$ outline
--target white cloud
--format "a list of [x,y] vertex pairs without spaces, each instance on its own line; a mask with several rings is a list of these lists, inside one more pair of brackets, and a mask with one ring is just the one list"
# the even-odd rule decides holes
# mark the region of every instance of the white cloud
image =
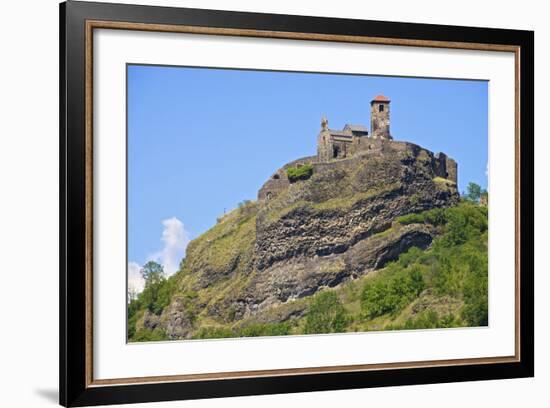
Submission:
[[[189,233],[185,229],[184,225],[176,216],[162,221],[163,229],[161,240],[165,246],[159,251],[154,253],[147,258],[147,261],[155,261],[162,265],[167,276],[171,276],[178,271],[180,262],[185,255],[185,251],[187,246],[190,241]],[[145,283],[140,273],[141,266],[136,262],[128,262],[128,287],[129,291],[134,291],[138,293],[142,291]]]
[[189,242],[190,242],[189,233],[185,230],[184,225],[178,218],[173,217],[162,221],[164,227],[161,239],[164,244],[164,248],[150,256],[149,259],[160,263],[163,265],[165,273],[169,276],[178,271],[180,260],[184,257],[186,248]]
[[128,293],[132,295],[136,294],[142,291],[144,287],[145,282],[140,273],[141,266],[136,262],[128,262]]

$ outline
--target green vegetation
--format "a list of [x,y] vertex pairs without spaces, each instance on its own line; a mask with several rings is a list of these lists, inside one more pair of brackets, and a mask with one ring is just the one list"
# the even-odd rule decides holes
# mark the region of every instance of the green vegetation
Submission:
[[440,177],[435,177],[432,181],[435,183],[438,188],[442,190],[446,190],[455,189],[456,187],[456,183],[448,179]]
[[161,341],[168,340],[166,333],[161,329],[157,328],[153,330],[141,329],[139,330],[133,335],[131,340],[135,342],[156,341]]
[[454,182],[448,179],[441,177],[436,177],[432,180],[437,184],[455,184]]
[[280,335],[286,335],[290,334],[291,325],[287,322],[280,323],[255,323],[247,325],[241,328],[235,328],[220,326],[202,327],[194,334],[193,339],[199,339],[228,338],[243,337],[275,336]]
[[144,289],[136,298],[131,300],[128,306],[128,335],[130,339],[137,341],[144,341],[161,340],[165,338],[165,334],[161,330],[149,331],[143,329],[136,331],[136,326],[139,319],[143,317],[145,310],[155,315],[160,315],[165,307],[169,304],[171,298],[174,293],[174,279],[167,279],[162,266],[154,261],[150,261],[144,265],[140,272],[145,281]]
[[405,215],[397,218],[396,222],[400,224],[406,225],[411,224],[428,224],[436,226],[442,225],[446,223],[446,209],[437,208],[421,213],[414,213]]
[[289,335],[291,328],[290,323],[286,322],[282,322],[280,323],[257,323],[246,326],[237,332],[237,337],[247,337],[266,336]]
[[195,339],[205,339],[226,338],[235,337],[235,334],[231,328],[223,327],[213,327],[205,326],[207,327],[202,327],[197,331],[193,337]]
[[458,327],[462,325],[453,314],[447,314],[441,317],[434,309],[420,313],[415,317],[409,317],[403,324],[391,324],[385,327],[386,330],[399,330],[422,329],[445,328]]
[[[188,259],[181,262],[179,272],[169,278],[165,276],[162,266],[149,262],[142,270],[142,275],[146,281],[144,290],[136,297],[129,302],[127,311],[128,319],[128,341],[141,341],[166,340],[166,334],[159,329],[152,330],[144,326],[143,320],[148,312],[159,318],[171,301],[176,298],[185,311],[184,318],[200,328],[209,326],[208,308],[215,306],[224,313],[227,322],[232,321],[231,310],[216,306],[223,303],[224,298],[240,291],[253,275],[247,273],[251,261],[252,249],[255,239],[255,228],[257,204],[251,201],[243,201],[238,208],[224,215],[215,226],[189,244],[187,248]],[[202,278],[211,282],[200,290],[193,289]],[[215,327],[213,337],[229,337],[223,335],[233,331],[218,333]],[[212,281],[211,275],[222,277]],[[224,276],[223,271],[228,271],[230,276]],[[199,275],[190,271],[200,271]]]
[[335,198],[312,204],[312,208],[318,210],[341,209],[345,209],[350,208],[361,201],[371,199],[371,198],[385,194],[397,189],[401,186],[399,183],[393,183],[382,187],[373,188],[363,192],[356,193],[350,196]]
[[[360,331],[479,326],[488,325],[488,254],[487,239],[488,235],[487,208],[468,202],[463,202],[457,206],[432,210],[397,218],[395,226],[383,233],[390,234],[401,225],[416,224],[426,224],[438,229],[441,233],[433,242],[431,247],[424,251],[414,247],[399,256],[398,260],[390,263],[382,270],[374,272],[331,291],[322,292],[331,294],[332,302],[343,307],[345,311],[344,327],[338,326],[339,331]],[[306,328],[308,320],[316,320],[312,315],[316,308],[310,307],[304,319]],[[303,329],[304,325],[298,325],[297,331],[312,332]],[[340,310],[338,305],[333,310]]]
[[[444,232],[434,243],[431,249],[423,253],[419,251],[414,257],[414,265],[424,270],[425,275],[438,294],[452,296],[462,299],[464,303],[460,316],[471,326],[487,325],[488,319],[488,260],[487,249],[488,227],[488,217],[487,208],[465,202],[458,206],[447,209],[435,209],[419,214],[413,214],[398,218],[398,222],[405,224],[416,222],[428,223],[434,225],[442,225]],[[399,260],[405,259],[411,254],[405,254]]]
[[[173,293],[173,280],[167,280],[161,266],[157,264],[161,268],[162,274],[150,279],[145,278],[145,288],[138,298],[141,305],[153,313],[159,315],[168,304]],[[146,269],[148,265],[155,262],[149,261],[142,270]]]
[[462,194],[463,199],[470,202],[479,203],[482,198],[486,199],[488,198],[488,194],[487,190],[480,188],[482,187],[477,184],[472,182],[470,182],[467,187],[467,192]]
[[425,284],[422,273],[418,267],[414,267],[410,269],[400,269],[396,275],[387,280],[378,280],[366,284],[362,292],[361,307],[364,314],[367,318],[372,318],[389,313],[393,314],[402,309],[414,299],[417,298],[425,287]]
[[323,291],[314,297],[309,307],[305,322],[305,333],[313,334],[316,333],[331,333],[344,332],[347,322],[346,312],[336,293],[332,291]]
[[[236,318],[236,309],[225,304],[225,300],[243,292],[256,272],[251,269],[249,258],[255,241],[256,204],[248,202],[226,215],[217,225],[190,244],[188,249],[197,264],[190,265],[188,260],[182,262],[180,272],[167,279],[160,265],[151,262],[144,266],[142,273],[146,281],[145,290],[128,304],[128,334],[131,341],[156,341],[167,339],[161,328],[147,329],[144,324],[145,319],[158,318],[171,300],[176,299],[185,309],[187,319],[193,323],[194,331],[189,335],[195,339],[266,336],[359,331],[418,329],[451,327],[484,326],[488,324],[488,209],[475,203],[477,193],[472,189],[472,194],[455,207],[434,209],[397,218],[393,224],[379,234],[398,234],[400,230],[412,224],[422,224],[436,233],[429,249],[423,250],[413,247],[383,268],[332,289],[322,289],[315,294],[262,311],[260,315],[246,319]],[[210,271],[230,271],[231,275],[219,280],[212,280],[200,290],[199,279]],[[342,263],[326,266],[342,270],[347,266]]]
[[306,180],[310,178],[313,173],[313,166],[310,164],[306,164],[296,167],[291,167],[287,169],[287,174],[288,178],[291,183],[300,180]]
[[211,271],[229,271],[243,268],[252,254],[252,248],[255,238],[256,213],[257,209],[255,203],[250,202],[243,205],[227,214],[212,228],[190,243],[187,249],[188,261],[183,269],[202,270],[206,264]]

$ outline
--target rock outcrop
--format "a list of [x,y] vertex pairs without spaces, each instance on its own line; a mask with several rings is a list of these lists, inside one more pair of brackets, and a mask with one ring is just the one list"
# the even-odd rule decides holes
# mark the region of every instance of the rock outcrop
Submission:
[[[456,184],[446,177],[442,162],[447,156],[438,156],[414,144],[384,140],[370,140],[371,146],[350,158],[318,163],[313,157],[294,162],[289,166],[309,164],[314,167],[310,179],[292,182],[285,177],[288,165],[277,171],[260,191],[258,202],[247,204],[223,217],[217,225],[189,245],[182,269],[177,276],[177,293],[155,324],[162,326],[170,338],[188,338],[198,328],[197,321],[238,322],[243,319],[256,319],[260,321],[283,321],[304,314],[296,300],[309,296],[326,287],[333,287],[382,267],[412,247],[427,248],[437,232],[425,225],[415,224],[404,226],[394,222],[398,216],[456,204],[459,199]],[[276,194],[268,194],[275,185]],[[181,293],[194,293],[186,297]]]

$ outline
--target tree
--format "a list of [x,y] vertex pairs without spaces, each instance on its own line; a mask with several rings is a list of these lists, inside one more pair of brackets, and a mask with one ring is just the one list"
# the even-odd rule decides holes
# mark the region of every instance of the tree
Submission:
[[488,206],[488,194],[487,190],[483,190],[480,197],[480,202],[479,200],[480,205]]
[[332,291],[324,291],[314,297],[309,309],[306,318],[305,332],[309,334],[344,332],[348,321],[346,312],[336,293]]
[[138,298],[139,293],[137,289],[134,286],[130,285],[128,287],[128,303],[130,303]]
[[486,202],[488,197],[488,193],[486,189],[482,189],[480,185],[476,184],[477,183],[470,182],[467,187],[467,192],[463,194],[464,198],[469,201],[476,202],[474,203]]
[[143,306],[153,313],[160,314],[167,303],[165,298],[167,297],[170,288],[167,284],[170,282],[166,279],[163,266],[153,261],[148,261],[142,268],[140,272],[145,282],[144,291],[139,295],[138,299]]
[[156,285],[164,280],[165,276],[163,266],[153,261],[149,261],[141,268],[140,272],[145,282],[145,288],[147,288]]
[[481,196],[482,189],[481,188],[478,184],[471,182],[470,182],[467,187],[467,191],[466,198],[472,201],[477,202],[478,202]]

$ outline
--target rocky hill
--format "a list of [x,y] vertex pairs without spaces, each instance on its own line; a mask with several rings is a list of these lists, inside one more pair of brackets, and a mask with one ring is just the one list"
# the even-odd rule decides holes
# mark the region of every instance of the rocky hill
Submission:
[[[455,181],[442,177],[440,157],[414,144],[383,140],[372,140],[369,148],[349,158],[318,162],[315,157],[301,159],[280,168],[260,192],[258,201],[244,203],[220,219],[216,225],[188,245],[186,256],[178,273],[166,281],[153,309],[140,297],[129,306],[129,338],[135,340],[168,338],[173,339],[268,334],[288,334],[305,330],[303,320],[311,312],[312,302],[328,288],[344,297],[342,290],[352,290],[354,282],[361,282],[414,248],[428,249],[436,237],[446,232],[442,222],[426,222],[422,219],[411,222],[398,222],[408,214],[428,214],[436,209],[456,206],[460,200]],[[456,311],[463,304],[461,299],[445,297],[423,290],[424,302],[436,301]],[[308,165],[306,175],[294,178],[289,170]],[[275,186],[274,194],[266,194],[266,188]]]

